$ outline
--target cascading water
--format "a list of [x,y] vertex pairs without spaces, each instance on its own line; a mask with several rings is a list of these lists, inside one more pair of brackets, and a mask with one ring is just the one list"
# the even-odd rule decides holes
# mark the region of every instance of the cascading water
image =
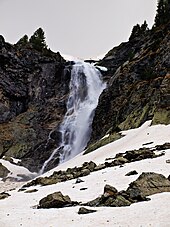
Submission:
[[64,118],[59,130],[61,134],[61,142],[59,147],[53,151],[51,155],[48,160],[46,160],[40,172],[43,173],[46,167],[50,161],[54,158],[55,154],[59,152],[60,156],[60,164],[70,159],[75,156],[79,153],[84,150],[89,140],[91,131],[91,127],[94,114],[94,111],[97,106],[99,97],[102,92],[105,88],[106,84],[102,82],[101,77],[101,72],[92,65],[88,63],[82,62],[76,62],[73,66],[71,73],[71,78],[69,87],[70,91],[69,97],[67,103],[67,111]]

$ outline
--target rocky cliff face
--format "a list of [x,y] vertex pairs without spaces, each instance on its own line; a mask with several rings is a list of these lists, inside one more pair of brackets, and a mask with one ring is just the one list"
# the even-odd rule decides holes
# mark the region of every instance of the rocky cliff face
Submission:
[[68,87],[70,76],[65,67],[66,63],[59,53],[48,52],[48,54],[41,53],[28,46],[23,47],[19,46],[11,45],[5,42],[3,37],[0,35],[0,157],[4,156],[11,156],[22,160],[22,164],[23,164],[33,171],[38,171],[44,162],[48,157],[51,151],[56,148],[59,137],[57,131],[57,127],[61,121],[66,110],[65,104],[68,92]]
[[[0,35],[0,159],[4,156],[11,156],[15,158],[21,159],[21,165],[25,166],[32,171],[38,171],[49,157],[52,152],[57,146],[60,140],[60,135],[57,129],[61,122],[66,111],[66,102],[69,90],[68,87],[70,79],[70,67],[60,55],[59,53],[54,53],[50,51],[44,53],[36,51],[30,46],[11,45],[5,42],[4,38]],[[153,124],[161,123],[170,124],[170,23],[167,24],[138,37],[135,38],[112,49],[98,64],[107,67],[108,71],[103,73],[104,78],[107,82],[108,86],[100,97],[99,104],[96,110],[93,123],[93,127],[90,144],[98,140],[108,133],[138,127],[148,119],[152,119]],[[49,168],[51,168],[58,164],[56,160]]]
[[104,75],[107,80],[108,78],[108,86],[101,96],[96,112],[93,124],[93,129],[90,143],[95,142],[106,134],[111,133],[115,131],[124,130],[137,127],[149,119],[152,119],[153,124],[161,123],[168,124],[170,123],[170,23],[169,23],[154,30],[149,31],[145,34],[135,38],[128,42],[124,43],[110,51],[99,64],[108,68],[108,70]]

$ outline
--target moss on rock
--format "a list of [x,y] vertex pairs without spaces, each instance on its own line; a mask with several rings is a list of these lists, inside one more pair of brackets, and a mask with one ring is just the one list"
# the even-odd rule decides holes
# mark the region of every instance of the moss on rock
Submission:
[[88,146],[89,147],[85,150],[84,155],[89,153],[105,145],[115,141],[121,138],[122,137],[120,133],[114,133],[112,134],[107,136],[101,139],[95,143]]
[[159,109],[158,109],[155,111],[152,123],[154,125],[159,124],[163,124],[167,125],[170,124],[170,110],[166,109],[161,109],[163,108]]

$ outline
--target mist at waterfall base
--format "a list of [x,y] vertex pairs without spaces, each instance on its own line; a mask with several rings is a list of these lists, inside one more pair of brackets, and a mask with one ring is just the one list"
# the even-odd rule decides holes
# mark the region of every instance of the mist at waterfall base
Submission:
[[102,80],[102,76],[99,70],[95,68],[92,64],[83,62],[84,61],[78,61],[72,66],[70,84],[69,86],[70,92],[67,103],[67,111],[64,117],[63,121],[60,126],[59,131],[61,134],[61,140],[60,144],[58,148],[54,150],[50,157],[46,160],[41,169],[40,173],[43,173],[50,162],[56,158],[56,154],[59,154],[59,164],[69,160],[84,150],[90,138],[92,122],[94,116],[94,112],[97,106],[99,97],[102,92],[106,87],[106,85]]

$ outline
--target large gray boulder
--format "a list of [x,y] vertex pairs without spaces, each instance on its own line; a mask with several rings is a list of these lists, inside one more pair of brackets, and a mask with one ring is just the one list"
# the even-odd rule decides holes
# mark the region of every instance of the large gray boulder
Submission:
[[144,196],[149,196],[157,193],[166,192],[170,192],[170,182],[166,177],[161,174],[150,172],[145,172],[147,173],[142,173],[137,180],[131,183],[130,184],[127,190],[127,193],[134,194],[137,192],[143,195]]
[[43,198],[39,201],[39,205],[38,208],[61,208],[67,206],[71,206],[73,204],[71,200],[68,195],[64,196],[60,191],[58,192],[57,192],[50,194]]

